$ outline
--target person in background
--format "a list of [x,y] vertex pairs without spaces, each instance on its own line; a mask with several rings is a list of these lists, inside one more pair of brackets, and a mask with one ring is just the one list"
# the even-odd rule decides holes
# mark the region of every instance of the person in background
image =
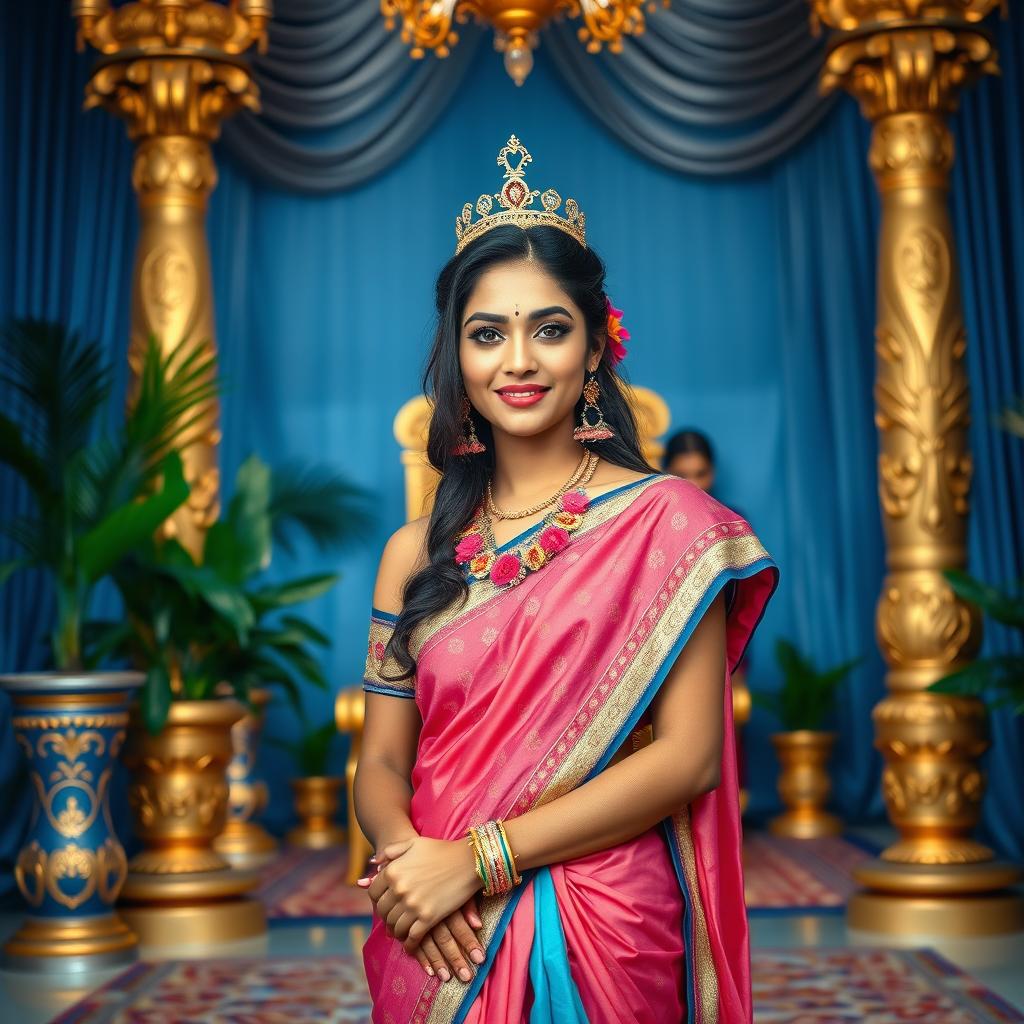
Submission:
[[[687,428],[674,433],[667,442],[662,464],[665,472],[689,481],[708,493],[712,493],[716,475],[714,452],[711,442],[705,434],[695,429]],[[741,734],[742,728],[749,720],[751,709],[750,692],[746,682],[749,666],[749,655],[744,655],[732,678],[733,709],[739,776],[741,781],[740,798],[741,813],[745,813],[749,800],[749,791],[745,784],[747,776],[745,750]],[[734,506],[730,505],[731,510],[742,516]]]
[[708,493],[712,492],[715,479],[715,464],[712,446],[706,435],[694,429],[684,429],[674,434],[667,443],[663,461],[664,471],[690,481]]

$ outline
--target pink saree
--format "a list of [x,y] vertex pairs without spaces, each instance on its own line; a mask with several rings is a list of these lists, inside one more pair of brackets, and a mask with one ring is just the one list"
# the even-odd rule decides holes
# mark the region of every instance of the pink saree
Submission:
[[729,680],[778,580],[775,565],[744,520],[690,483],[672,476],[655,474],[595,497],[569,546],[544,567],[506,591],[474,579],[465,606],[447,610],[419,628],[411,646],[418,663],[415,680],[396,685],[379,674],[398,674],[385,648],[396,618],[374,610],[364,688],[415,700],[423,721],[413,776],[412,820],[421,835],[460,839],[470,824],[518,816],[575,788],[602,770],[632,734],[634,749],[644,741],[644,713],[702,614],[724,587],[728,606],[724,746],[720,785],[651,830],[617,847],[524,874],[524,883],[508,895],[480,899],[485,960],[470,983],[430,979],[376,918],[363,955],[378,1024],[562,1024],[670,1024],[743,1024],[752,1020],[747,923],[743,897],[739,808]]

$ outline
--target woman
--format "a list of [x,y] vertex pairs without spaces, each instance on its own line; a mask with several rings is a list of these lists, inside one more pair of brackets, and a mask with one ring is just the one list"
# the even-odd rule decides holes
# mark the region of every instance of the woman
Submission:
[[376,875],[363,880],[376,909],[364,960],[377,1022],[702,1022],[741,1024],[752,1019],[728,672],[736,664],[776,582],[775,567],[745,522],[685,480],[653,472],[640,454],[636,429],[617,370],[627,335],[604,290],[604,267],[585,240],[583,216],[574,202],[545,191],[537,212],[523,173],[531,157],[513,136],[498,157],[506,172],[495,213],[487,194],[458,218],[456,251],[437,284],[438,329],[426,372],[434,400],[427,455],[441,474],[431,515],[398,529],[384,548],[376,584],[366,674],[366,720],[355,788],[358,821],[375,847]]
[[689,480],[705,492],[712,493],[715,479],[715,460],[710,440],[701,432],[694,429],[685,429],[674,434],[667,443],[663,459],[664,472]]

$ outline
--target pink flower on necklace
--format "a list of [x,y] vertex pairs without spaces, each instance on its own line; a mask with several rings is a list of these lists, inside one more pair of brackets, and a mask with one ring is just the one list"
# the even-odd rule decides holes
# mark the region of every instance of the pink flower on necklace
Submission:
[[493,583],[498,586],[502,586],[512,582],[519,576],[521,569],[521,564],[518,556],[513,553],[505,553],[498,557],[491,568],[490,577]]
[[559,527],[549,526],[541,532],[538,538],[538,543],[548,554],[552,555],[557,553],[564,549],[568,544],[570,539],[568,532]]
[[468,562],[482,550],[483,546],[483,539],[479,532],[475,532],[464,536],[457,545],[455,550],[456,560],[461,563]]
[[622,324],[621,319],[623,315],[623,310],[615,308],[606,295],[607,325],[607,342],[606,349],[612,365],[618,364],[628,353],[622,342],[630,340],[630,333]]
[[581,514],[585,512],[589,506],[590,500],[586,494],[580,491],[570,491],[562,495],[560,502],[562,510],[576,514]]

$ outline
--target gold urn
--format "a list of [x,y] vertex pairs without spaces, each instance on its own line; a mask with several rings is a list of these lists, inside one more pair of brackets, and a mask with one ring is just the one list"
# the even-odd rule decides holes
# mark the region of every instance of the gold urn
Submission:
[[130,861],[128,876],[121,894],[120,912],[145,945],[185,945],[247,938],[264,933],[266,925],[262,906],[244,895],[259,882],[254,873],[235,870],[213,849],[213,841],[226,825],[229,791],[227,771],[233,752],[230,728],[245,715],[245,708],[236,700],[173,701],[165,727],[156,735],[149,734],[136,710],[133,714],[123,759],[133,777],[128,796],[136,831],[145,848]]
[[777,788],[786,810],[769,823],[770,830],[776,835],[806,839],[840,834],[843,827],[840,819],[823,809],[832,788],[826,765],[835,740],[835,733],[805,730],[772,734],[771,739],[780,763],[781,769]]
[[213,842],[213,849],[234,868],[258,868],[273,859],[277,850],[277,842],[255,818],[266,808],[268,801],[267,783],[255,777],[255,766],[266,707],[273,696],[268,689],[255,689],[250,695],[253,708],[230,727],[233,755],[227,770],[229,790],[226,825]]
[[345,830],[334,821],[339,805],[339,792],[344,782],[340,777],[316,776],[291,780],[296,811],[301,823],[287,833],[288,845],[309,849],[321,849],[344,846],[346,838]]

